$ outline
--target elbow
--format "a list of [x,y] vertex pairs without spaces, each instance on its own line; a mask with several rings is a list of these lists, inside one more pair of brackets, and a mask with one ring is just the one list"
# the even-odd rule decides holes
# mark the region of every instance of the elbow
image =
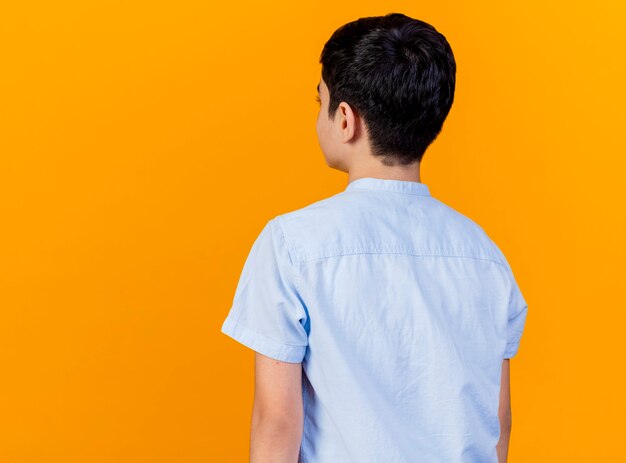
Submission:
[[511,434],[512,424],[512,419],[511,414],[506,414],[508,415],[500,416],[500,425],[501,433]]

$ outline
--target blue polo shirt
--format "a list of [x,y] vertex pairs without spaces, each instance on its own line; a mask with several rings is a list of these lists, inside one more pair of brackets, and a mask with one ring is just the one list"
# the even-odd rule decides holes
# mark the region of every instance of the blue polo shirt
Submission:
[[516,355],[525,323],[527,306],[504,255],[478,224],[431,195],[426,183],[366,177],[351,181],[342,192],[269,220],[253,243],[239,279],[232,306],[220,330],[246,346],[269,357],[286,362],[302,362],[303,373],[304,429],[299,459],[300,463],[497,463],[496,447],[500,431],[498,412],[502,360]]

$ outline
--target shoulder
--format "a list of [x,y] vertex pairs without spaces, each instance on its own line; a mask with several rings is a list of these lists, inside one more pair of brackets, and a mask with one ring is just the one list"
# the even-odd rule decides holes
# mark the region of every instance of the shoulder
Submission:
[[274,217],[271,221],[282,237],[286,246],[288,247],[293,260],[302,261],[319,251],[320,248],[331,246],[335,242],[340,239],[340,235],[354,229],[358,220],[360,200],[354,195],[341,192],[331,196],[321,199],[301,208],[285,212]]
[[506,258],[492,237],[485,228],[469,216],[463,213],[451,206],[437,199],[434,199],[437,205],[436,209],[449,230],[449,236],[452,236],[456,242],[456,247],[462,251],[491,260],[504,266],[507,265]]

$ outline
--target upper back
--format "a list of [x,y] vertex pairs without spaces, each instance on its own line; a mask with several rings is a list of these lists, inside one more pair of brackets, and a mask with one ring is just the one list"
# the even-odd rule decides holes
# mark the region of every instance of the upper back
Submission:
[[368,177],[352,180],[343,192],[271,219],[254,242],[242,272],[231,309],[221,331],[263,354],[282,361],[303,363],[304,433],[299,460],[306,463],[383,461],[390,462],[497,462],[496,447],[500,431],[498,411],[502,360],[516,354],[525,320],[526,306],[504,254],[475,222],[434,197],[424,183]]
[[393,252],[426,255],[452,256],[492,260],[497,263],[504,263],[496,246],[479,225],[464,215],[432,196],[426,184],[417,182],[363,177],[352,181],[344,191],[294,211],[283,214],[278,217],[295,260],[300,263],[316,259],[357,253],[378,252],[384,253]]
[[302,461],[416,461],[457,461],[496,462],[495,448],[499,435],[498,403],[502,360],[516,345],[508,323],[511,305],[520,303],[511,296],[515,283],[504,255],[478,224],[432,196],[424,183],[366,177],[353,180],[343,192],[277,217],[297,276],[299,293],[306,308],[307,349],[304,358],[305,437],[301,448]]

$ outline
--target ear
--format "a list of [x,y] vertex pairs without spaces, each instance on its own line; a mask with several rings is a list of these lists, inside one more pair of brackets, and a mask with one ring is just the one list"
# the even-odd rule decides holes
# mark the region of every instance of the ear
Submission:
[[353,140],[359,133],[359,124],[361,124],[361,120],[356,113],[347,102],[342,101],[339,105],[336,113],[335,120],[338,121],[341,134],[340,141],[343,143],[347,143]]

